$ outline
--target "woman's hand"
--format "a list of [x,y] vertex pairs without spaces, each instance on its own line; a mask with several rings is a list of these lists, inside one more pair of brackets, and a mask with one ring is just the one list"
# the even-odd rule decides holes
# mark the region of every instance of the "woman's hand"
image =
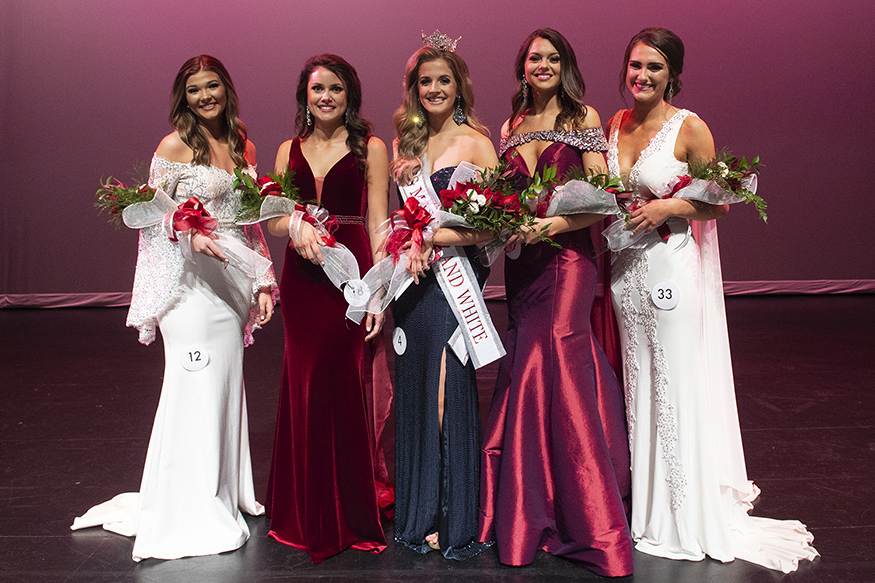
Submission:
[[259,308],[259,315],[256,320],[256,324],[263,325],[270,321],[272,317],[274,306],[272,297],[269,288],[263,288],[258,291],[257,301]]
[[641,231],[648,234],[670,217],[675,215],[674,208],[676,199],[655,199],[642,202],[639,207],[630,214],[630,220],[627,229],[631,229],[634,235]]
[[198,253],[202,253],[223,262],[228,262],[227,258],[212,238],[199,232],[195,232],[191,237],[190,244],[193,251]]
[[517,246],[531,244],[540,242],[545,237],[553,236],[550,228],[554,222],[554,218],[535,218],[533,225],[524,225],[521,230],[510,237],[505,245],[505,249],[512,252]]
[[299,229],[300,245],[294,245],[294,249],[299,255],[317,265],[324,265],[324,260],[320,248],[323,242],[316,229],[308,222],[301,220],[300,222]]
[[405,267],[407,272],[413,277],[414,283],[418,285],[420,277],[425,277],[425,271],[430,269],[428,261],[431,255],[434,246],[432,240],[427,240],[423,242],[420,253],[411,253],[412,244],[408,242],[402,247],[402,251],[407,251],[407,262]]
[[366,320],[366,329],[368,333],[365,338],[365,341],[369,341],[377,336],[381,331],[385,321],[386,316],[384,312],[377,314],[368,313]]

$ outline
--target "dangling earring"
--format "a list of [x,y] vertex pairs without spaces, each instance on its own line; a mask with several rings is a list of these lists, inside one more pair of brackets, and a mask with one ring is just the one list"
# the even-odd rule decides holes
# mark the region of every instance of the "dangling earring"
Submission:
[[462,125],[466,120],[466,116],[464,112],[461,107],[461,95],[457,93],[456,106],[453,115],[453,119],[457,125]]
[[422,128],[425,123],[425,112],[421,109],[413,116],[412,120],[417,127],[418,128]]
[[344,116],[344,125],[348,125],[349,119],[349,110],[348,107],[345,111]]
[[527,103],[528,85],[526,80],[524,76],[521,80],[521,83],[523,95],[523,104]]
[[673,96],[673,82],[674,81],[670,80],[667,90],[667,95],[665,100],[667,103],[671,103],[671,100]]
[[309,106],[307,106],[306,111],[306,123],[307,127],[311,126],[312,124],[312,118],[311,113],[309,109]]

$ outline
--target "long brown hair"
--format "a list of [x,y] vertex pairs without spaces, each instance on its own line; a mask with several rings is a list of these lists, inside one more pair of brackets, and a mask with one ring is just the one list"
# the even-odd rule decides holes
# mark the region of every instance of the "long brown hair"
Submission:
[[559,32],[550,28],[541,28],[531,33],[520,47],[515,62],[514,70],[518,86],[512,97],[512,114],[509,127],[514,128],[517,121],[531,106],[533,97],[531,90],[523,81],[525,77],[525,61],[532,44],[537,38],[542,38],[550,42],[560,55],[560,84],[557,96],[561,109],[555,120],[554,130],[569,130],[581,127],[587,114],[587,109],[584,103],[585,85],[582,74],[579,69],[575,53],[567,39]]
[[397,154],[391,165],[391,171],[396,181],[408,184],[420,167],[420,159],[426,150],[429,130],[428,125],[428,115],[419,101],[419,70],[423,63],[441,59],[446,62],[454,77],[460,99],[460,105],[466,117],[465,123],[475,130],[488,137],[490,132],[479,122],[473,112],[474,96],[468,67],[464,60],[456,53],[427,46],[418,50],[408,59],[404,79],[404,101],[392,117],[398,139],[398,149]]
[[201,129],[198,119],[188,106],[185,91],[188,78],[204,70],[216,72],[224,86],[226,94],[226,105],[224,111],[222,129],[227,140],[230,156],[237,167],[246,167],[248,163],[245,158],[247,135],[246,125],[238,118],[239,100],[232,81],[225,67],[217,58],[207,55],[200,55],[190,59],[184,63],[177,74],[173,84],[171,95],[171,108],[169,119],[171,124],[178,132],[182,140],[194,153],[194,164],[209,165],[211,161],[208,141]]
[[308,137],[314,131],[314,126],[309,126],[306,122],[307,98],[309,78],[316,68],[322,67],[332,72],[343,82],[347,97],[347,105],[344,124],[348,132],[347,145],[356,158],[357,167],[364,172],[367,165],[367,137],[371,131],[371,123],[361,116],[362,93],[361,84],[354,67],[341,57],[331,54],[322,54],[311,57],[305,64],[300,74],[296,92],[297,110],[295,120],[298,138]]
[[649,27],[642,30],[633,37],[627,46],[624,56],[623,67],[621,71],[619,89],[622,96],[626,88],[626,75],[631,52],[637,44],[642,43],[655,49],[664,57],[668,65],[670,78],[662,98],[670,103],[672,95],[676,95],[680,93],[682,86],[679,76],[683,72],[684,52],[684,46],[682,40],[673,32],[665,28]]

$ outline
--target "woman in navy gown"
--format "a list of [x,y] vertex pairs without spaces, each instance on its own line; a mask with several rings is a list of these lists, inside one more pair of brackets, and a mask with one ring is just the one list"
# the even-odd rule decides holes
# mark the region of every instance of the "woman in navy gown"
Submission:
[[[266,505],[271,521],[269,536],[282,543],[307,551],[315,564],[350,547],[379,553],[387,546],[381,523],[381,508],[391,504],[391,490],[376,479],[374,457],[377,446],[369,420],[367,391],[371,354],[366,342],[376,337],[382,327],[382,316],[369,316],[365,324],[357,326],[345,319],[347,304],[341,291],[335,288],[321,268],[321,239],[310,224],[300,221],[300,245],[287,248],[280,287],[285,337],[284,367],[275,441]],[[297,90],[297,137],[282,144],[277,155],[276,172],[294,171],[299,194],[305,200],[318,200],[340,223],[334,237],[353,252],[363,273],[371,266],[379,248],[378,226],[387,218],[388,156],[383,142],[369,134],[371,124],[360,116],[361,86],[354,68],[341,58],[330,54],[312,57],[302,70]],[[270,233],[289,237],[289,217],[270,221]]]
[[[484,439],[480,540],[496,540],[501,563],[517,566],[531,563],[538,548],[573,561],[602,576],[624,576],[632,573],[632,545],[627,522],[629,487],[629,461],[622,394],[616,378],[591,330],[590,312],[595,296],[596,268],[587,227],[603,217],[583,214],[538,220],[536,228],[510,241],[523,244],[519,257],[505,262],[505,280],[510,324],[505,343],[508,354],[502,361]],[[520,48],[514,69],[520,85],[513,98],[513,114],[503,128],[500,155],[519,173],[521,189],[533,174],[555,164],[560,178],[572,167],[605,169],[606,144],[597,112],[583,103],[584,85],[573,50],[563,36],[550,28],[533,31]],[[539,241],[538,230],[546,225],[545,235],[554,236],[561,250]]]
[[[396,414],[396,493],[395,540],[421,553],[439,549],[445,557],[462,560],[477,555],[488,546],[477,541],[479,481],[480,422],[475,373],[470,359],[464,364],[447,343],[459,325],[433,271],[426,272],[433,245],[472,245],[485,235],[469,230],[439,229],[431,240],[425,242],[421,253],[409,252],[407,268],[418,280],[392,304],[396,334],[406,337],[406,348],[396,356],[395,410]],[[447,187],[455,168],[463,161],[482,167],[495,167],[498,161],[486,130],[472,114],[473,94],[467,66],[445,37],[432,36],[431,43],[413,54],[407,64],[404,102],[394,116],[398,140],[392,170],[403,198],[405,186],[422,177],[430,181],[434,196]],[[481,284],[489,272],[477,261],[470,262]]]

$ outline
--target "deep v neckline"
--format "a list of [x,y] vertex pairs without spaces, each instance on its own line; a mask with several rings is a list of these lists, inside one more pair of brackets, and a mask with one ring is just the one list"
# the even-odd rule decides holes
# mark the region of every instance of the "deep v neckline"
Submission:
[[[637,185],[637,178],[640,173],[640,165],[648,158],[652,155],[654,151],[658,150],[665,136],[671,129],[673,121],[682,114],[686,117],[684,109],[680,109],[664,122],[661,128],[650,138],[646,147],[640,151],[637,158],[631,167],[628,174],[629,178],[630,186]],[[616,129],[612,131],[615,135],[614,143],[617,154],[616,160],[618,176],[622,175],[622,171],[619,161],[619,132],[621,128],[623,119],[629,110],[624,110],[623,115],[616,124]]]
[[516,155],[521,157],[522,165],[525,170],[527,178],[532,178],[537,171],[540,164],[542,158],[546,152],[555,146],[563,144],[563,142],[556,142],[554,141],[543,150],[537,158],[535,165],[534,170],[530,170],[527,163],[525,158],[519,153],[518,146],[514,148]]
[[[350,150],[333,164],[325,175],[321,177],[316,177],[308,160],[303,152],[300,139],[297,139],[297,146],[301,157],[313,182],[314,191],[317,195],[317,201],[321,206],[322,193],[324,190],[325,184],[332,173],[347,157],[354,153]],[[322,179],[322,188],[317,189],[317,179]]]

